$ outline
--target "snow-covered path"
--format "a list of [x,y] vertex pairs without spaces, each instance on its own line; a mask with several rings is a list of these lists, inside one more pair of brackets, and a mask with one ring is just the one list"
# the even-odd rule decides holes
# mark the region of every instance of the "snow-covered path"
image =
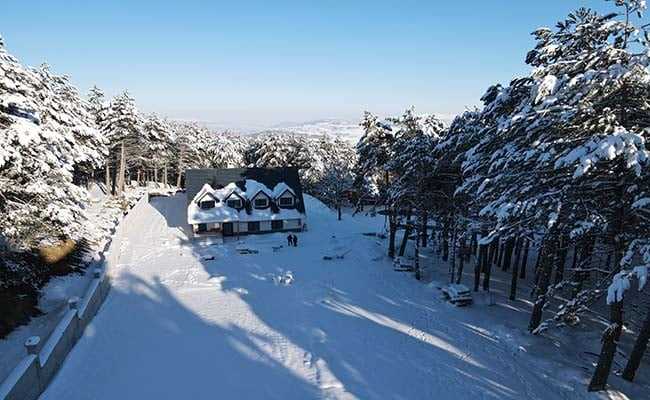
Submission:
[[[481,316],[481,307],[460,310],[438,299],[438,292],[393,269],[374,240],[360,233],[378,230],[379,219],[346,216],[342,223],[316,200],[306,197],[309,231],[299,234],[299,248],[287,248],[284,233],[243,238],[246,246],[259,250],[259,254],[239,255],[234,241],[215,246],[188,241],[184,228],[185,199],[182,195],[139,204],[129,215],[121,249],[111,248],[112,252],[120,251],[120,264],[111,271],[114,287],[101,310],[44,395],[43,399],[266,399],[355,398],[368,399],[581,398],[584,390],[572,391],[577,384],[574,370],[563,371],[533,360],[501,325]],[[344,260],[323,261],[323,254],[339,254],[349,250]],[[295,281],[287,286],[277,280],[291,270]],[[276,253],[271,246],[286,245]],[[204,255],[214,255],[214,260],[203,260]]]

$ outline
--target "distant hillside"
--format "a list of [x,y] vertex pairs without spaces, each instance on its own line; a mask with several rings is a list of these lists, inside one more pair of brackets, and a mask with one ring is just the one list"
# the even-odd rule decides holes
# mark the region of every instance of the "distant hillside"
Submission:
[[[325,134],[338,137],[348,141],[353,144],[357,144],[363,133],[358,120],[330,119],[320,119],[316,120],[303,122],[290,122],[282,123],[270,126],[257,126],[253,125],[239,126],[234,126],[209,122],[201,123],[216,131],[225,131],[231,134],[237,134],[255,136],[269,134],[293,134],[311,136],[321,136]],[[453,118],[447,114],[439,116],[446,125],[450,124]]]
[[309,121],[302,123],[289,123],[276,125],[258,132],[255,134],[281,133],[290,133],[309,136],[321,136],[325,134],[332,136],[337,136],[352,143],[357,143],[362,134],[362,131],[357,121],[348,121],[342,120],[328,119],[324,120]]

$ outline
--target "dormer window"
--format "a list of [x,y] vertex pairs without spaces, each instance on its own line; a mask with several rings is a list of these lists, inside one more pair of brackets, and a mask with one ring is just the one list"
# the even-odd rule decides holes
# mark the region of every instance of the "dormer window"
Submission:
[[209,209],[214,208],[216,203],[215,202],[214,200],[204,200],[199,203],[200,208],[203,209]]
[[268,199],[264,197],[260,197],[262,198],[256,198],[254,201],[254,207],[256,208],[260,208],[260,209],[268,207]]
[[235,208],[237,209],[242,208],[242,201],[239,199],[231,199],[227,201],[227,203],[228,207]]
[[291,196],[284,196],[286,197],[281,197],[279,200],[279,205],[285,207],[290,207],[294,205],[294,198]]

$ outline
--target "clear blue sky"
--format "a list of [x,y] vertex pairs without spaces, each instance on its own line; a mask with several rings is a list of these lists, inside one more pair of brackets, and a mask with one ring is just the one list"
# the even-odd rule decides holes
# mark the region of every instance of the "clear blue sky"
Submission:
[[47,61],[56,72],[68,74],[83,93],[95,83],[111,95],[127,88],[132,93],[144,111],[154,111],[173,117],[217,122],[229,126],[267,124],[323,118],[357,118],[366,109],[382,114],[396,113],[408,106],[415,105],[418,111],[453,114],[475,104],[489,84],[503,82],[528,70],[523,61],[533,42],[529,33],[539,26],[549,26],[580,5],[610,10],[612,5],[601,0],[566,0],[352,1],[182,1],[150,0],[116,1],[44,1],[0,0],[0,30],[9,51],[26,64],[35,65]]

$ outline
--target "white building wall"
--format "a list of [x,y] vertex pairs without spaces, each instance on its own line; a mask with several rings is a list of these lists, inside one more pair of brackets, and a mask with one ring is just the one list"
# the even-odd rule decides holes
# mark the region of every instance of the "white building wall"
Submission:
[[272,229],[271,225],[271,221],[261,221],[260,224],[260,231],[269,231]]
[[286,219],[288,220],[284,220],[284,229],[300,229],[302,225],[302,223],[300,219]]
[[237,232],[241,232],[244,233],[248,231],[248,223],[246,222],[239,222],[239,231]]

